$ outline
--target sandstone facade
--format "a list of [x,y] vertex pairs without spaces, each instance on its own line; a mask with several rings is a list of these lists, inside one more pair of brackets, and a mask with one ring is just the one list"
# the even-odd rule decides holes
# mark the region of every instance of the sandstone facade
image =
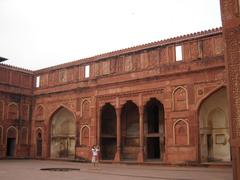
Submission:
[[1,136],[0,154],[1,158],[10,157],[24,157],[48,159],[90,159],[91,155],[90,149],[92,145],[100,145],[101,151],[101,160],[108,160],[116,162],[128,160],[140,162],[156,160],[168,163],[180,163],[218,161],[231,161],[229,138],[229,127],[226,88],[227,78],[224,59],[224,41],[221,28],[201,32],[112,52],[32,72],[4,65],[0,65],[0,117]]

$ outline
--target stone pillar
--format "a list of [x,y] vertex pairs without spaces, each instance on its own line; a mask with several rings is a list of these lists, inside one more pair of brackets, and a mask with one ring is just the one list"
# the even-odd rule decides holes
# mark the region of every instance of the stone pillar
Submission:
[[89,145],[91,146],[91,144],[96,144],[101,145],[99,144],[100,142],[101,141],[97,142],[98,141],[97,136],[98,129],[97,125],[98,119],[98,111],[101,112],[101,109],[98,110],[96,101],[96,97],[94,96],[92,99],[91,112],[92,116],[91,121],[91,129],[95,130],[94,131],[93,133],[91,130],[91,134],[90,136],[91,140]]
[[140,142],[138,158],[138,162],[144,162],[144,117],[143,119],[144,110],[143,106],[139,106],[139,128]]
[[101,108],[99,109],[97,109],[97,120],[96,129],[96,133],[97,139],[96,137],[97,142],[94,144],[100,145],[101,130]]
[[121,110],[118,106],[116,109],[117,125],[117,147],[114,159],[115,162],[120,162],[121,158]]
[[139,107],[139,139],[140,141],[139,146],[140,144],[139,149],[138,158],[138,162],[144,162],[144,119],[143,117],[144,113],[144,109],[142,99],[142,94],[139,94],[139,99],[138,97],[139,103],[138,102],[139,106],[138,109]]
[[232,154],[233,176],[233,180],[240,180],[240,92],[240,68],[239,70],[240,64],[240,0],[221,0],[221,9],[223,29],[223,35],[225,43],[225,59],[227,72],[228,88],[229,116],[230,123],[231,147]]

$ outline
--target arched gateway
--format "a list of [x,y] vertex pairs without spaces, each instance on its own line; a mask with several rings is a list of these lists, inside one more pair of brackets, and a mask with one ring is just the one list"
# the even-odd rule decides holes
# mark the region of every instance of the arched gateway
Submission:
[[165,151],[164,136],[164,108],[162,104],[156,99],[152,98],[146,103],[144,111],[144,123],[146,140],[146,145],[145,143],[146,149],[146,159],[154,159],[163,160],[163,155]]
[[226,88],[221,88],[207,97],[202,103],[199,110],[199,114],[200,148],[200,158],[202,162],[221,161],[230,161],[230,152],[229,135],[229,131],[228,110],[227,101]]
[[101,140],[100,144],[101,150],[101,155],[103,160],[113,160],[115,155],[116,149],[116,140],[117,136],[116,129],[116,114],[115,109],[110,103],[104,105],[101,111]]
[[51,158],[62,158],[73,159],[75,155],[75,144],[76,128],[76,124],[74,114],[67,109],[62,107],[56,111],[53,115],[50,122],[51,122],[50,127],[51,125],[51,141],[50,154]]
[[123,160],[137,160],[137,156],[139,151],[140,138],[139,131],[139,110],[137,105],[131,101],[127,101],[122,108],[121,113],[121,136],[122,144],[121,142],[122,147],[121,158]]

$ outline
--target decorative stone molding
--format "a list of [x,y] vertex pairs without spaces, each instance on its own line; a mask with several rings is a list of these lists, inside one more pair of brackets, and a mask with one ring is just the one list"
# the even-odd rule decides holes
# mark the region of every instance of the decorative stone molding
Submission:
[[19,118],[19,107],[17,103],[13,102],[12,102],[8,104],[8,111],[7,116],[8,114],[7,118],[10,119],[15,119]]
[[187,110],[188,108],[188,93],[186,88],[182,86],[179,86],[175,88],[172,93],[172,110],[175,111]]
[[16,144],[18,144],[18,131],[16,127],[12,126],[11,126],[7,128],[6,135],[6,143],[9,136],[8,135],[8,134],[11,129],[13,129],[15,132]]
[[90,127],[87,125],[83,125],[80,130],[80,139],[79,137],[80,141],[80,145],[85,146],[90,146]]
[[173,124],[173,144],[176,145],[189,145],[190,143],[189,128],[189,124],[187,120],[183,119],[177,119]]

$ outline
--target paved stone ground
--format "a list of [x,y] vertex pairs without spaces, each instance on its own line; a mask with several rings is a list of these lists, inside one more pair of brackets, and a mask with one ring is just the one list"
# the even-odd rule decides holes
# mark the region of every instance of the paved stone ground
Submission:
[[[109,180],[152,180],[156,179],[161,180],[232,180],[232,169],[226,167],[222,168],[190,167],[172,167],[152,165],[136,165],[114,164],[99,164],[95,167],[88,163],[67,162],[57,161],[49,161],[27,160],[0,160],[0,180]],[[59,172],[53,171],[45,171],[39,170],[43,168],[77,168],[81,170],[77,171]]]

